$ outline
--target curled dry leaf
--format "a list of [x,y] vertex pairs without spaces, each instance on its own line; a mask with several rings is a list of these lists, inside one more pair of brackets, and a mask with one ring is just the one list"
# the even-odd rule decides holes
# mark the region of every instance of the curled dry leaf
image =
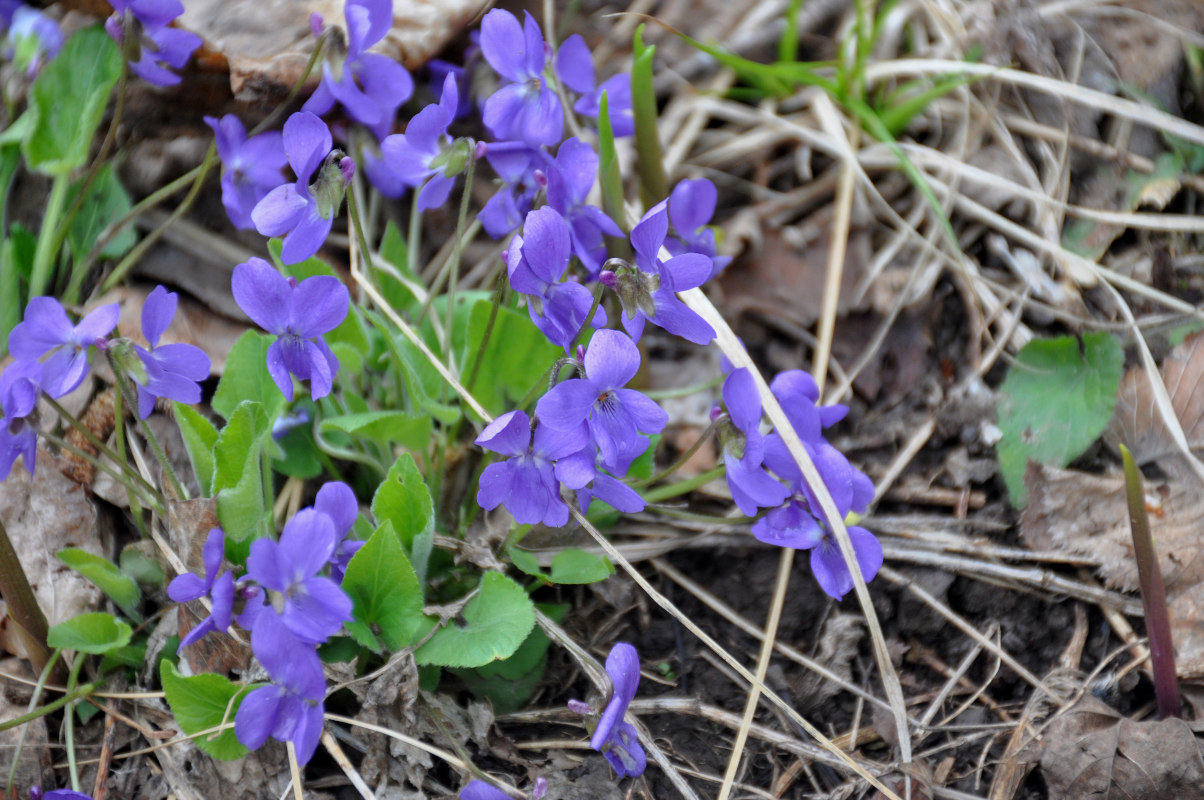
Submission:
[[1135,722],[1124,717],[1091,695],[1087,695],[1050,724],[1041,740],[1029,746],[1021,757],[1040,762],[1050,796],[1066,800],[1082,800],[1109,797],[1125,798],[1129,800],[1196,800],[1204,797],[1204,762],[1198,741],[1186,722],[1173,718],[1157,721]]

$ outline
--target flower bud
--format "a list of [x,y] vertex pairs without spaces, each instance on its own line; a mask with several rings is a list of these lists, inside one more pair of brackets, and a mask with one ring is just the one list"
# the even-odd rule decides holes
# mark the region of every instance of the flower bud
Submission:
[[330,151],[319,169],[316,181],[308,186],[316,202],[319,215],[324,219],[331,219],[338,211],[342,203],[346,188],[354,171],[354,162],[339,149]]

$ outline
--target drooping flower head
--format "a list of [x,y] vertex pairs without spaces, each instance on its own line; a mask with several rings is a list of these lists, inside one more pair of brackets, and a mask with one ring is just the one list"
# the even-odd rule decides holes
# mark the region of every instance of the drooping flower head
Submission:
[[709,258],[697,253],[684,253],[662,262],[658,254],[668,232],[668,220],[666,208],[664,201],[651,208],[631,231],[631,243],[637,254],[637,267],[624,266],[613,272],[605,271],[601,280],[616,291],[623,307],[622,324],[632,338],[638,341],[647,320],[669,332],[697,344],[708,344],[715,336],[714,330],[704,319],[678,299],[676,293],[699,286],[709,278],[712,266]]
[[572,430],[587,420],[592,438],[599,448],[604,466],[620,474],[625,474],[627,465],[648,447],[647,434],[659,433],[668,421],[668,415],[659,405],[639,392],[625,387],[638,371],[640,360],[638,348],[633,341],[621,332],[603,329],[595,333],[584,355],[584,377],[566,380],[554,387],[537,402],[536,413],[541,422],[559,430]]
[[170,599],[178,603],[190,602],[205,596],[211,597],[212,613],[194,627],[181,641],[177,653],[213,631],[223,632],[228,629],[233,619],[233,605],[235,586],[232,572],[220,570],[224,552],[224,532],[219,528],[212,528],[202,549],[202,555],[205,574],[203,578],[191,573],[182,574],[173,579],[166,590]]
[[71,392],[81,384],[88,371],[87,349],[92,346],[103,346],[107,336],[116,325],[119,317],[119,305],[115,303],[98,307],[88,314],[76,326],[71,324],[62,305],[55,299],[48,297],[35,297],[28,302],[23,321],[14,327],[9,337],[9,350],[18,360],[37,360],[49,354],[43,365],[41,387],[53,399]]
[[419,212],[441,206],[446,200],[454,183],[456,175],[463,171],[469,159],[475,157],[465,140],[451,140],[446,131],[454,118],[458,102],[458,92],[454,76],[449,75],[445,78],[441,100],[420,110],[409,123],[404,133],[387,136],[380,145],[384,162],[402,184],[411,188],[422,187],[417,198]]
[[110,0],[115,13],[105,23],[105,29],[115,41],[123,46],[127,54],[134,53],[139,57],[130,61],[130,69],[149,83],[159,86],[170,86],[180,83],[180,77],[170,70],[182,68],[188,61],[191,55],[202,43],[202,38],[194,34],[169,25],[185,11],[181,0]]
[[614,137],[631,136],[635,131],[630,74],[624,73],[616,74],[597,87],[592,56],[583,38],[578,34],[573,34],[563,42],[557,54],[555,66],[557,75],[564,84],[581,96],[574,105],[574,109],[578,114],[595,119],[599,116],[602,94],[607,95],[608,113]]
[[338,326],[346,317],[350,304],[348,291],[336,278],[329,276],[314,276],[301,281],[284,277],[262,259],[255,257],[235,267],[232,278],[233,295],[240,307],[254,322],[279,338],[268,349],[267,364],[269,374],[288,400],[293,400],[292,374],[300,380],[310,380],[311,397],[316,400],[330,394],[333,378],[339,367],[338,359],[321,337]]
[[592,748],[603,753],[620,778],[641,776],[646,767],[646,756],[639,742],[635,728],[623,720],[628,707],[638,690],[639,678],[639,658],[636,649],[631,644],[620,642],[613,646],[606,660],[606,671],[612,682],[613,692],[609,702],[603,712],[590,742]]
[[43,368],[38,361],[18,361],[9,365],[0,376],[0,480],[6,479],[17,457],[23,457],[26,470],[32,474],[36,464],[36,427],[29,418],[36,408]]
[[759,429],[761,418],[761,403],[752,374],[746,367],[731,371],[725,381],[722,394],[727,411],[727,423],[720,422],[719,438],[723,446],[726,478],[734,500],[742,512],[750,516],[756,515],[758,507],[775,507],[784,502],[789,493],[785,486],[771,477],[762,467],[763,455],[763,437]]
[[210,371],[210,359],[198,346],[182,343],[158,345],[159,340],[174,316],[179,296],[159,285],[149,294],[143,306],[141,320],[143,335],[151,346],[149,351],[139,347],[135,349],[146,371],[147,380],[138,384],[138,414],[144,420],[153,410],[157,398],[162,397],[189,404],[200,402],[202,393],[198,382],[208,378]]
[[217,151],[223,165],[221,181],[223,204],[232,223],[237,229],[249,230],[255,227],[251,214],[256,205],[273,189],[284,183],[282,168],[287,164],[281,132],[267,131],[248,138],[243,124],[237,116],[228,114],[219,119],[207,116],[203,119],[215,132]]
[[[372,128],[392,122],[396,110],[412,95],[413,82],[407,71],[393,59],[367,50],[383,39],[393,25],[392,0],[348,0],[345,6],[346,38],[336,37],[328,46],[320,84],[308,101],[303,105],[303,110],[318,115],[326,114],[338,101],[353,120]],[[320,17],[314,27],[320,27]]]
[[487,63],[508,82],[486,100],[483,112],[483,121],[496,140],[522,140],[533,146],[554,145],[561,140],[563,127],[563,112],[554,91],[549,87],[543,74],[548,55],[548,49],[537,22],[526,12],[523,25],[508,11],[493,8],[483,19],[481,25],[481,48]]
[[270,539],[259,539],[252,543],[247,562],[247,577],[274,594],[269,596],[275,610],[266,610],[255,616],[252,626],[259,627],[261,615],[278,613],[286,629],[302,641],[314,644],[322,643],[341,628],[343,623],[351,620],[352,601],[331,578],[320,575],[334,554],[337,545],[333,519],[328,514],[309,507],[299,512],[286,524],[278,542]]
[[240,743],[253,751],[262,746],[269,736],[282,742],[293,741],[299,763],[306,764],[315,751],[322,732],[325,689],[325,681],[320,660],[315,647],[294,635],[276,614],[262,612],[255,616],[251,631],[251,645],[255,656],[267,671],[272,683],[254,690],[244,698],[235,716],[235,734]]
[[[330,231],[354,171],[354,162],[338,150],[332,150],[332,136],[326,124],[309,112],[301,111],[290,116],[283,126],[283,143],[287,159],[297,178],[296,184],[283,184],[270,191],[252,210],[251,218],[259,234],[271,237],[284,236],[281,258],[286,264],[295,264],[312,257],[321,247]],[[316,171],[316,181],[310,182]]]
[[545,524],[551,526],[563,526],[568,522],[569,510],[560,495],[560,484],[555,473],[555,462],[582,449],[588,441],[588,433],[583,423],[561,430],[540,424],[532,435],[529,416],[520,409],[502,415],[489,424],[475,442],[484,448],[509,457],[506,461],[489,465],[481,475],[477,497],[478,504],[489,511],[502,503],[519,524]]
[[573,280],[561,281],[569,264],[571,241],[568,224],[553,208],[545,206],[528,213],[522,235],[513,236],[507,254],[507,268],[512,289],[528,296],[528,309],[531,320],[552,343],[568,349],[587,320],[592,327],[600,328],[606,324],[606,314],[599,306],[589,318],[593,300],[590,290]]

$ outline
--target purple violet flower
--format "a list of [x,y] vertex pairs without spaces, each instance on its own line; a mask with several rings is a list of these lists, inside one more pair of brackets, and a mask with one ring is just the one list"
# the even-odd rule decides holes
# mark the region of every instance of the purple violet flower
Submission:
[[754,516],[759,507],[774,507],[783,503],[790,494],[785,486],[772,478],[762,467],[764,451],[762,434],[759,429],[761,418],[761,402],[753,376],[746,367],[730,372],[725,381],[722,392],[729,419],[726,425],[721,422],[720,437],[723,447],[726,477],[733,499],[744,514]]
[[47,793],[43,794],[41,787],[30,787],[30,800],[94,800],[91,796],[84,793],[68,789],[63,789],[53,790]]
[[[507,254],[507,268],[512,289],[528,296],[528,310],[531,320],[552,343],[568,349],[585,323],[593,305],[593,297],[589,290],[574,280],[560,282],[569,263],[571,242],[569,226],[554,209],[545,206],[527,214],[522,237],[516,234],[512,239]],[[599,329],[606,324],[606,312],[599,306],[588,320],[589,325]]]
[[474,156],[456,145],[447,134],[447,130],[454,117],[458,102],[458,93],[454,76],[448,74],[443,85],[443,92],[439,102],[425,107],[412,118],[404,133],[387,136],[381,144],[382,155],[389,168],[404,185],[414,188],[422,186],[417,199],[419,212],[440,206],[446,201],[454,182],[454,176],[463,170],[467,159]]
[[170,599],[179,604],[210,596],[213,611],[181,640],[177,653],[213,631],[225,632],[231,624],[233,617],[233,603],[235,591],[235,583],[231,571],[219,572],[224,554],[224,532],[219,528],[212,528],[202,550],[205,574],[204,579],[192,573],[182,574],[173,579],[166,590]]
[[550,206],[563,216],[569,225],[573,250],[593,279],[597,277],[606,258],[604,235],[622,237],[622,230],[601,209],[587,204],[586,200],[595,183],[598,159],[591,146],[575,138],[570,138],[561,145],[554,160],[547,171],[547,199]]
[[615,272],[604,271],[600,280],[618,293],[623,309],[622,324],[632,338],[638,342],[647,320],[669,332],[697,344],[705,345],[715,337],[714,330],[704,319],[678,299],[676,293],[699,286],[709,278],[712,267],[710,258],[696,253],[685,253],[661,262],[658,254],[668,232],[668,217],[664,201],[651,208],[631,231],[631,243],[636,251],[638,269],[626,265]]
[[[596,445],[592,441],[587,448],[558,462],[556,473],[561,482],[577,491],[578,501],[583,511],[588,511],[593,499],[601,500],[617,510],[626,513],[636,513],[644,510],[646,503],[641,495],[625,483],[606,472]],[[643,453],[633,451],[613,470],[620,475],[626,474],[631,462]]]
[[497,140],[522,140],[534,147],[557,144],[562,138],[563,112],[554,91],[549,87],[543,73],[549,53],[538,24],[527,12],[522,26],[508,10],[492,9],[483,19],[481,25],[481,47],[485,58],[495,71],[509,82],[485,101],[482,120]]
[[198,403],[201,399],[201,390],[198,384],[210,375],[210,359],[198,346],[182,343],[158,345],[159,340],[174,316],[179,296],[160,285],[149,294],[144,303],[141,316],[142,333],[151,347],[150,351],[134,346],[146,370],[148,381],[138,386],[138,418],[145,419],[153,410],[157,398],[163,397],[187,404]]
[[516,410],[502,415],[489,424],[476,440],[476,445],[508,457],[506,461],[489,465],[482,473],[476,500],[486,511],[503,504],[519,524],[543,524],[555,527],[566,525],[570,511],[560,496],[560,486],[555,473],[554,461],[579,451],[588,442],[588,433],[581,423],[561,430],[540,424],[532,434],[529,416],[524,411]]
[[641,359],[636,344],[622,332],[604,329],[594,333],[584,357],[584,377],[566,380],[554,387],[537,402],[536,413],[541,422],[557,430],[572,430],[587,420],[593,440],[597,443],[605,468],[622,473],[634,458],[646,449],[649,440],[641,434],[658,434],[668,421],[668,415],[659,405],[638,391],[623,388],[636,374]]
[[[285,264],[295,264],[310,258],[320,249],[331,229],[334,217],[342,202],[344,192],[354,172],[354,162],[339,151],[332,151],[332,136],[326,124],[313,114],[303,111],[292,114],[283,126],[283,145],[289,163],[297,177],[297,183],[279,185],[260,200],[251,211],[252,221],[260,234],[271,237],[284,236],[281,258]],[[310,180],[316,171],[318,176],[311,185]]]
[[341,584],[347,565],[356,552],[366,543],[361,540],[347,539],[358,515],[358,503],[352,490],[345,482],[327,482],[318,491],[313,508],[320,513],[325,514],[331,521],[335,537],[336,547],[330,559],[331,569],[331,578],[337,583]]
[[336,278],[329,276],[313,276],[298,283],[294,278],[285,278],[263,259],[252,257],[249,261],[235,267],[232,278],[233,295],[242,310],[257,324],[278,337],[268,349],[267,366],[272,379],[290,402],[294,398],[290,373],[300,380],[311,380],[311,396],[315,401],[330,394],[333,378],[339,367],[338,359],[321,337],[341,324],[349,311],[349,293]]
[[717,204],[717,189],[711,181],[706,178],[680,181],[672,191],[668,203],[669,216],[676,236],[665,239],[665,247],[674,256],[689,252],[703,254],[712,260],[711,279],[716,276],[731,262],[731,256],[718,256],[715,229],[709,225]]
[[42,63],[51,59],[57,54],[63,43],[63,36],[58,24],[54,19],[41,11],[21,4],[13,13],[11,23],[7,35],[9,45],[6,57],[11,58],[18,67],[24,68],[27,76],[34,76]]
[[35,410],[40,390],[39,386],[43,372],[43,366],[37,361],[18,361],[9,365],[0,376],[0,480],[5,480],[18,457],[23,457],[26,470],[32,475],[36,465],[36,446],[37,428],[28,418]]
[[460,800],[513,800],[509,795],[497,788],[481,780],[472,780],[461,790],[458,796]]
[[314,646],[293,635],[276,614],[266,608],[255,615],[251,635],[252,650],[271,678],[272,684],[255,689],[244,698],[235,716],[235,734],[240,743],[253,750],[262,746],[269,736],[283,742],[293,741],[299,763],[306,764],[315,752],[322,731],[325,689],[325,681],[321,663]]
[[181,0],[110,0],[115,13],[105,22],[105,29],[116,42],[123,45],[127,32],[131,32],[141,40],[136,52],[140,54],[139,61],[129,63],[131,70],[149,83],[159,86],[171,86],[179,83],[181,79],[170,69],[180,69],[187,63],[191,55],[202,43],[201,37],[193,33],[168,26],[185,11]]
[[477,216],[488,235],[495,239],[500,239],[520,226],[530,209],[536,193],[546,182],[546,175],[543,168],[550,160],[542,150],[531,147],[524,142],[492,142],[479,145],[484,151],[485,157],[501,180],[501,186],[485,204]]
[[87,349],[91,346],[104,347],[107,336],[116,326],[120,313],[117,303],[98,307],[85,316],[77,325],[72,326],[62,305],[55,299],[48,297],[35,297],[28,302],[23,321],[13,328],[9,337],[9,350],[17,360],[36,360],[48,353],[52,354],[43,364],[41,387],[51,398],[58,398],[72,391],[81,384],[88,371]]
[[287,162],[281,132],[267,131],[248,138],[244,125],[238,117],[228,113],[220,119],[208,116],[203,119],[215,132],[217,152],[223,164],[221,183],[223,204],[232,223],[237,229],[248,230],[255,227],[251,214],[256,205],[273,189],[284,183],[282,171]]
[[384,55],[368,52],[369,48],[381,41],[393,26],[393,0],[347,0],[345,7],[346,31],[345,49],[338,44],[327,47],[327,53],[334,51],[323,63],[323,75],[318,88],[301,109],[317,115],[324,115],[338,102],[345,108],[351,118],[365,126],[374,127],[392,120],[396,111],[412,94],[413,82],[407,71],[398,63]]
[[[341,628],[343,623],[351,620],[352,601],[332,579],[318,575],[335,554],[336,542],[334,522],[328,514],[309,507],[297,513],[285,526],[278,542],[270,539],[259,539],[252,543],[247,561],[247,577],[265,589],[281,596],[273,599],[273,606],[282,602],[281,619],[285,627],[300,640],[315,644],[323,642]],[[262,616],[277,613],[273,608],[266,608],[254,616],[253,627],[258,628]]]
[[560,80],[572,90],[582,95],[574,105],[574,110],[584,116],[596,119],[600,111],[601,96],[606,93],[611,126],[615,137],[633,136],[635,129],[630,74],[620,73],[611,77],[600,86],[596,85],[592,55],[583,38],[578,34],[573,34],[563,42],[556,56],[555,69]]
[[627,708],[637,692],[639,681],[639,659],[636,649],[630,644],[621,642],[614,645],[607,658],[605,667],[613,686],[613,693],[601,716],[590,742],[592,748],[603,753],[620,778],[625,777],[636,777],[642,774],[646,767],[646,756],[639,742],[634,726],[624,721]]

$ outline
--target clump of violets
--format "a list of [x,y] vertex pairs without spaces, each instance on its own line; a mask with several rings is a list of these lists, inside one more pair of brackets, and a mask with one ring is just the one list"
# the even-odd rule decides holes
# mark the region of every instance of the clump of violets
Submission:
[[223,164],[221,180],[223,204],[232,223],[238,229],[249,230],[255,227],[251,214],[256,205],[273,189],[281,185],[283,178],[283,169],[287,162],[282,135],[280,131],[268,131],[249,137],[242,122],[234,115],[228,114],[219,119],[209,116],[203,118],[215,134],[217,152]]
[[678,298],[676,293],[702,285],[710,277],[712,270],[711,258],[698,253],[686,252],[662,262],[658,254],[668,234],[668,216],[666,205],[663,201],[650,209],[631,231],[631,243],[636,252],[637,266],[621,264],[616,269],[603,271],[601,281],[618,294],[623,309],[622,324],[632,338],[638,341],[648,321],[667,331],[696,344],[708,344],[715,336],[713,328]]
[[[370,128],[391,124],[397,109],[413,94],[413,82],[407,71],[397,62],[383,55],[367,51],[385,37],[392,26],[392,0],[348,0],[345,7],[346,36],[328,36],[320,85],[303,106],[303,110],[318,115],[326,114],[338,102],[352,119]],[[310,19],[315,35],[321,34],[322,18],[316,14]]]
[[170,26],[172,22],[184,12],[182,0],[110,0],[114,13],[105,23],[105,29],[114,40],[122,46],[128,57],[130,69],[149,83],[159,86],[171,86],[179,83],[181,78],[171,70],[185,67],[191,55],[203,42],[196,34]]
[[40,386],[51,398],[58,398],[72,391],[82,383],[89,369],[88,348],[106,346],[108,334],[115,328],[119,317],[119,307],[116,303],[98,307],[85,316],[78,324],[72,325],[62,305],[55,299],[48,297],[34,297],[27,305],[23,321],[14,327],[9,336],[8,348],[16,359],[27,361],[41,360],[45,355]]
[[[621,642],[614,645],[608,655],[605,666],[613,687],[611,697],[600,717],[591,737],[590,746],[604,755],[619,777],[636,777],[642,774],[646,767],[646,755],[638,740],[637,732],[633,725],[624,720],[628,708],[638,689],[640,675],[638,654],[633,645]],[[591,714],[594,709],[579,701],[570,701],[570,708],[578,713]]]
[[153,410],[156,400],[161,397],[188,404],[199,403],[202,395],[199,382],[208,377],[210,372],[210,360],[200,348],[190,344],[176,343],[159,345],[159,341],[174,316],[178,302],[178,295],[159,285],[149,294],[144,303],[141,314],[141,324],[143,335],[150,346],[149,350],[136,346],[135,350],[142,364],[145,380],[138,380],[138,415],[144,420]]
[[310,382],[311,397],[316,400],[328,395],[340,363],[322,337],[342,323],[348,313],[350,300],[347,290],[336,278],[329,276],[314,276],[301,281],[283,276],[263,259],[255,257],[235,267],[232,277],[233,296],[242,310],[257,324],[278,337],[267,350],[267,371],[289,402],[294,395],[291,375]]
[[482,19],[480,44],[485,59],[506,82],[485,101],[482,120],[495,139],[506,141],[520,140],[534,147],[557,144],[562,139],[563,113],[558,99],[543,73],[550,52],[538,24],[528,12],[522,25],[509,11],[494,8]]
[[[784,504],[772,509],[753,525],[752,532],[760,541],[779,546],[811,550],[811,570],[823,591],[839,600],[853,588],[854,581],[834,539],[834,535],[817,515],[820,503],[778,433],[774,432],[764,438],[764,464],[785,481],[789,494]],[[845,406],[817,406],[818,388],[810,376],[797,369],[779,374],[770,387],[814,463],[841,516],[865,511],[873,497],[873,485],[869,478],[849,464],[847,458],[823,438],[822,429],[838,422],[848,412]],[[872,580],[883,563],[882,547],[870,531],[857,526],[849,526],[848,531],[861,573],[866,581]]]
[[273,189],[259,201],[251,211],[252,221],[260,234],[271,237],[284,236],[281,259],[286,264],[299,263],[315,255],[327,238],[355,169],[354,162],[340,150],[332,150],[332,136],[326,124],[315,115],[303,111],[291,115],[282,128],[284,151],[297,179],[295,184],[286,183]]

